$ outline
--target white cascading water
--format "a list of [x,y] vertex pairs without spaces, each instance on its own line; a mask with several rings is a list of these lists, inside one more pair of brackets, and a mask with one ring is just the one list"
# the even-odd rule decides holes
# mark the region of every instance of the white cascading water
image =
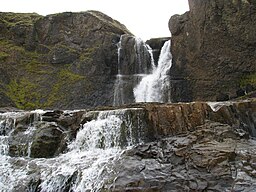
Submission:
[[[134,54],[136,62],[130,67],[134,70],[132,74],[123,74],[128,72],[127,71],[123,72],[122,67],[123,67],[131,65],[131,63],[122,63],[121,58],[127,56],[127,55],[121,53],[121,49],[126,49],[125,45],[122,45],[124,35],[122,35],[117,45],[118,49],[118,74],[116,75],[116,79],[114,87],[114,95],[113,106],[117,106],[133,102],[133,89],[136,84],[144,77],[151,73],[155,68],[152,50],[143,40],[137,37],[132,37],[134,40],[134,49],[132,53],[129,54]],[[151,65],[147,66],[146,61],[149,56],[151,60]],[[127,57],[131,57],[130,55]],[[126,51],[129,52],[129,50]]]
[[170,86],[168,73],[171,67],[172,63],[172,56],[170,50],[171,45],[171,41],[169,40],[167,41],[166,41],[161,50],[157,67],[153,70],[152,74],[150,74],[144,77],[138,85],[134,88],[134,93],[136,103],[137,102],[168,102],[170,98]]
[[[23,157],[12,157],[8,155],[8,139],[15,125],[15,118],[19,116],[19,113],[15,114],[13,113],[11,118],[6,117],[7,113],[0,114],[0,133],[5,129],[11,130],[8,134],[0,136],[0,186],[1,192],[8,192],[17,191],[17,186],[27,186],[31,179],[42,182],[39,184],[40,191],[47,192],[60,192],[64,190],[67,191],[67,184],[68,186],[68,191],[76,192],[93,191],[99,191],[102,187],[108,176],[112,171],[110,167],[113,162],[120,157],[124,149],[137,143],[136,139],[134,139],[133,126],[134,126],[127,115],[124,115],[128,109],[124,109],[120,110],[93,112],[97,114],[97,119],[85,123],[78,132],[75,140],[68,145],[68,152],[60,155],[54,158],[31,158],[27,156]],[[124,131],[126,136],[125,140],[126,144],[122,146],[121,142]],[[31,127],[27,129],[26,134],[30,134],[33,129],[31,124]],[[121,127],[125,127],[125,130],[120,131]],[[26,191],[33,191],[33,189],[26,189]],[[132,110],[138,110],[136,107]]]
[[123,104],[124,104],[124,99],[123,82],[124,84],[123,80],[123,76],[121,75],[120,62],[120,57],[122,45],[122,42],[123,34],[120,38],[120,40],[117,45],[118,49],[118,74],[116,75],[116,79],[114,87],[114,96],[113,105],[116,106]]

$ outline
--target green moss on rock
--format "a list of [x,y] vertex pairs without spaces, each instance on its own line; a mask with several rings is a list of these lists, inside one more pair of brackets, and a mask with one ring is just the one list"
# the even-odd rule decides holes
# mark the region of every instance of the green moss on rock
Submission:
[[252,74],[250,74],[243,77],[242,78],[240,82],[240,86],[244,87],[245,86],[249,84],[252,85],[256,85],[256,73]]
[[53,85],[45,103],[44,106],[47,107],[53,106],[56,102],[63,101],[61,102],[65,103],[67,99],[67,95],[65,94],[69,94],[64,90],[67,89],[67,85],[69,85],[69,86],[76,83],[77,82],[85,79],[85,76],[82,76],[73,72],[67,68],[66,69],[62,69],[58,72],[56,81]]
[[6,58],[10,57],[8,56],[10,55],[4,52],[0,52],[0,61],[2,61],[6,60]]
[[28,26],[29,25],[33,25],[34,22],[39,19],[43,17],[41,16],[36,13],[13,13],[9,12],[11,13],[0,13],[0,20],[4,22],[6,25],[12,27],[10,26],[20,25],[24,25]]
[[41,97],[36,90],[37,90],[38,86],[35,84],[24,78],[23,78],[19,80],[13,80],[7,85],[7,89],[6,94],[15,104],[18,108],[23,109],[32,109],[37,107],[40,106],[40,101]]
[[64,81],[72,83],[76,81],[84,79],[84,76],[79,75],[74,73],[67,69],[61,69],[58,75],[60,81],[64,82]]

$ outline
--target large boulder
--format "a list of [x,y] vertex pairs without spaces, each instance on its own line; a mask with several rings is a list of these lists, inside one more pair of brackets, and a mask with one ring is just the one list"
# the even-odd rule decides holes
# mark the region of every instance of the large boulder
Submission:
[[189,0],[190,11],[182,15],[176,15],[172,16],[169,22],[169,27],[172,34],[172,46],[171,50],[173,55],[173,65],[171,70],[172,86],[172,101],[179,101],[206,100],[215,100],[220,98],[220,95],[226,95],[227,99],[241,95],[236,92],[241,89],[245,89],[248,85],[255,87],[255,81],[256,67],[255,62],[256,56],[255,52],[256,38],[256,5],[255,1],[239,0],[212,0],[208,1],[200,0]]

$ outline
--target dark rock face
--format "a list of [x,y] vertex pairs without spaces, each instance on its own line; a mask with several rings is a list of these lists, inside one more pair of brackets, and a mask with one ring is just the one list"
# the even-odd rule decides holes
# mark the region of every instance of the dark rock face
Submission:
[[117,72],[117,45],[122,34],[131,34],[124,25],[101,13],[96,11],[90,11],[79,13],[61,13],[44,17],[34,14],[0,13],[0,53],[0,70],[1,74],[0,79],[0,107],[11,106],[23,109],[46,108],[81,108],[112,104],[113,98],[113,86]]
[[10,132],[9,142],[9,150],[8,154],[13,157],[19,157],[26,156],[34,158],[48,158],[56,156],[60,154],[66,150],[67,144],[70,140],[74,139],[77,131],[80,127],[82,115],[86,112],[82,111],[71,113],[65,113],[62,111],[54,111],[52,112],[47,112],[43,114],[39,114],[35,112],[20,112],[20,117],[16,118],[7,118],[3,121],[5,121],[4,126],[6,129],[1,128],[1,135],[8,135]]
[[161,137],[186,133],[190,131],[194,130],[195,127],[202,125],[209,120],[232,126],[243,129],[247,132],[252,136],[256,137],[256,121],[255,117],[256,109],[255,102],[245,102],[241,102],[211,103],[200,102],[190,103],[185,103],[165,105],[146,105],[145,107],[148,113],[150,122],[152,122],[153,129],[155,130],[155,134]]
[[234,0],[212,0],[208,1],[198,0],[189,0],[190,11],[182,15],[176,15],[172,16],[169,23],[169,27],[172,34],[172,44],[173,64],[171,72],[172,84],[172,96],[173,101],[210,100],[215,100],[220,95],[228,95],[229,98],[237,97],[236,92],[241,88],[245,90],[246,86],[255,86],[255,76],[256,70],[255,57],[256,34],[255,30],[256,26],[256,4],[254,1]]
[[64,138],[65,134],[63,134],[64,131],[54,124],[46,123],[48,124],[41,124],[38,128],[38,129],[35,133],[35,137],[31,145],[31,152],[30,157],[35,158],[46,157],[52,157],[56,155],[54,154],[58,154],[63,151],[64,148],[66,143],[61,144],[61,142]]
[[[113,169],[115,174],[112,175],[114,182],[106,185],[105,187],[114,191],[190,191],[222,191],[226,190],[231,191],[252,191],[256,188],[255,183],[254,164],[255,150],[253,146],[256,140],[250,140],[250,135],[254,135],[256,122],[255,115],[255,101],[253,102],[242,102],[226,103],[224,106],[223,103],[208,103],[196,103],[164,105],[146,105],[145,108],[148,113],[152,128],[155,130],[155,134],[160,136],[158,140],[139,145],[132,149],[127,151],[122,157],[114,163]],[[244,127],[251,127],[250,131]]]
[[120,46],[120,50],[119,66],[118,66],[120,74],[125,75],[144,74],[148,74],[152,69],[151,63],[151,59],[147,48],[145,43],[142,40],[131,35],[123,35],[119,46]]
[[153,56],[155,63],[155,65],[157,65],[157,61],[158,62],[161,50],[161,49],[166,41],[170,40],[170,37],[165,37],[161,38],[153,38],[146,41],[146,42],[152,49]]
[[228,125],[209,121],[204,124],[195,128],[195,130],[185,134],[172,137],[163,138],[158,141],[140,145],[126,153],[123,158],[116,162],[114,167],[116,172],[115,181],[110,187],[112,191],[157,191],[161,192],[180,191],[233,191],[251,191],[255,190],[255,176],[253,173],[254,166],[255,150],[252,146],[254,142],[246,140],[240,140],[244,137]]

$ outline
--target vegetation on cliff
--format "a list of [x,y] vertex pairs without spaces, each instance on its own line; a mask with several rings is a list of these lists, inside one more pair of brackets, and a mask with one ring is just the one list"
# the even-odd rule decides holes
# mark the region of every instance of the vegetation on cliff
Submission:
[[112,66],[116,64],[117,60],[116,53],[116,44],[119,40],[121,34],[130,33],[123,25],[102,13],[95,11],[89,11],[78,13],[65,13],[55,14],[44,17],[34,13],[0,13],[0,106],[13,106],[22,109],[49,108],[78,108],[95,105],[103,101],[97,93],[100,90],[107,93],[112,90],[104,86],[104,82],[111,82]]

